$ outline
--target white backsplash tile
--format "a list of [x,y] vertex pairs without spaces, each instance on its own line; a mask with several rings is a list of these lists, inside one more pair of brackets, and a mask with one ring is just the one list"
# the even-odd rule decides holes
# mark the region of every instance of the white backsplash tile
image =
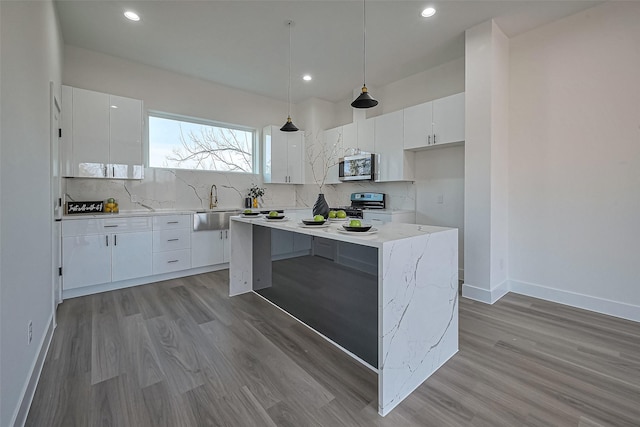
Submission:
[[[250,186],[255,183],[267,189],[261,201],[261,206],[274,207],[312,207],[319,193],[317,185],[262,184],[260,175],[150,168],[146,168],[144,180],[120,180],[73,178],[64,180],[65,191],[72,200],[82,201],[89,200],[104,200],[113,196],[118,202],[121,210],[195,209],[208,208],[210,188],[213,183],[218,187],[218,207],[242,208]],[[334,207],[350,204],[350,193],[363,191],[387,193],[387,208],[415,210],[415,185],[410,182],[384,183],[358,182],[323,186],[323,191],[330,206]]]

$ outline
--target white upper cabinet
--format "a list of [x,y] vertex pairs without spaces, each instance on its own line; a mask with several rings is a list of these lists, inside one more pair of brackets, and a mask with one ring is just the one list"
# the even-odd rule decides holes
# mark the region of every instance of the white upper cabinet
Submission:
[[281,132],[277,126],[268,126],[263,129],[264,154],[263,175],[265,183],[304,184],[304,131],[290,132]]
[[460,93],[439,99],[433,101],[433,132],[435,145],[460,142],[465,140],[465,98],[464,93]]
[[374,148],[377,155],[376,176],[376,181],[381,182],[414,180],[414,156],[409,152],[404,152],[403,131],[403,110],[382,115],[375,118],[375,143]]
[[364,152],[374,152],[375,136],[375,126],[376,118],[369,118],[371,119],[362,120],[357,122],[357,148]]
[[109,97],[110,112],[109,116],[110,120],[110,161],[114,178],[136,178],[133,165],[142,165],[142,116],[143,114],[141,101],[134,99],[111,95]]
[[465,98],[464,93],[460,93],[405,109],[404,124],[404,149],[409,150],[418,150],[446,144],[463,142],[465,138],[464,130],[465,122]]
[[342,126],[342,151],[338,157],[343,157],[348,149],[358,147],[358,128],[356,123],[351,123],[346,125]]
[[88,90],[63,86],[62,107],[62,172],[64,176],[77,177],[140,179],[143,177],[142,152],[143,110],[142,101]]

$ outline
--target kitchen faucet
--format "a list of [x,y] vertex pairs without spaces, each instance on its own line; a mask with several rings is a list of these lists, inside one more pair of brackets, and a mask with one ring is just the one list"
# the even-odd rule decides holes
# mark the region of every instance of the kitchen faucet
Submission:
[[[217,187],[214,183],[211,187],[210,192],[210,200],[209,209],[214,209],[212,208],[217,207],[218,202],[218,198]],[[215,190],[215,199],[214,196],[214,188]]]

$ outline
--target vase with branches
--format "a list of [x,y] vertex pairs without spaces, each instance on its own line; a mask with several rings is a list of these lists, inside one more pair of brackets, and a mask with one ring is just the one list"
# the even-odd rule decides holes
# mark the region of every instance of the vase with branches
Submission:
[[317,135],[309,134],[305,136],[306,142],[306,151],[307,163],[309,164],[312,177],[319,190],[318,198],[313,207],[313,215],[322,215],[328,218],[329,207],[325,199],[323,191],[327,178],[330,169],[338,164],[339,158],[339,153],[342,143],[342,135],[340,132],[334,140],[323,140],[323,134]]

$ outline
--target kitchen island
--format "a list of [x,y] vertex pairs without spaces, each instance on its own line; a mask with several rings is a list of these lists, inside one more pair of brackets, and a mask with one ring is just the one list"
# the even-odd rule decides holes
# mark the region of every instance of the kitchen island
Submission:
[[[457,229],[410,224],[389,223],[376,226],[377,232],[369,234],[347,234],[340,231],[341,223],[336,222],[322,228],[304,228],[297,217],[288,214],[290,219],[280,222],[257,218],[232,217],[230,225],[231,245],[230,272],[230,296],[276,287],[273,265],[278,260],[272,253],[272,234],[285,232],[297,237],[337,243],[343,247],[342,252],[349,251],[373,254],[373,263],[341,262],[359,257],[337,257],[333,263],[324,261],[324,270],[341,272],[346,268],[374,278],[372,292],[377,295],[377,325],[371,325],[376,331],[377,359],[368,365],[378,372],[378,411],[383,416],[387,414],[435,371],[458,351],[458,288]],[[290,255],[289,259],[313,257],[318,246],[312,245],[301,252]],[[354,350],[342,345],[349,353]]]

